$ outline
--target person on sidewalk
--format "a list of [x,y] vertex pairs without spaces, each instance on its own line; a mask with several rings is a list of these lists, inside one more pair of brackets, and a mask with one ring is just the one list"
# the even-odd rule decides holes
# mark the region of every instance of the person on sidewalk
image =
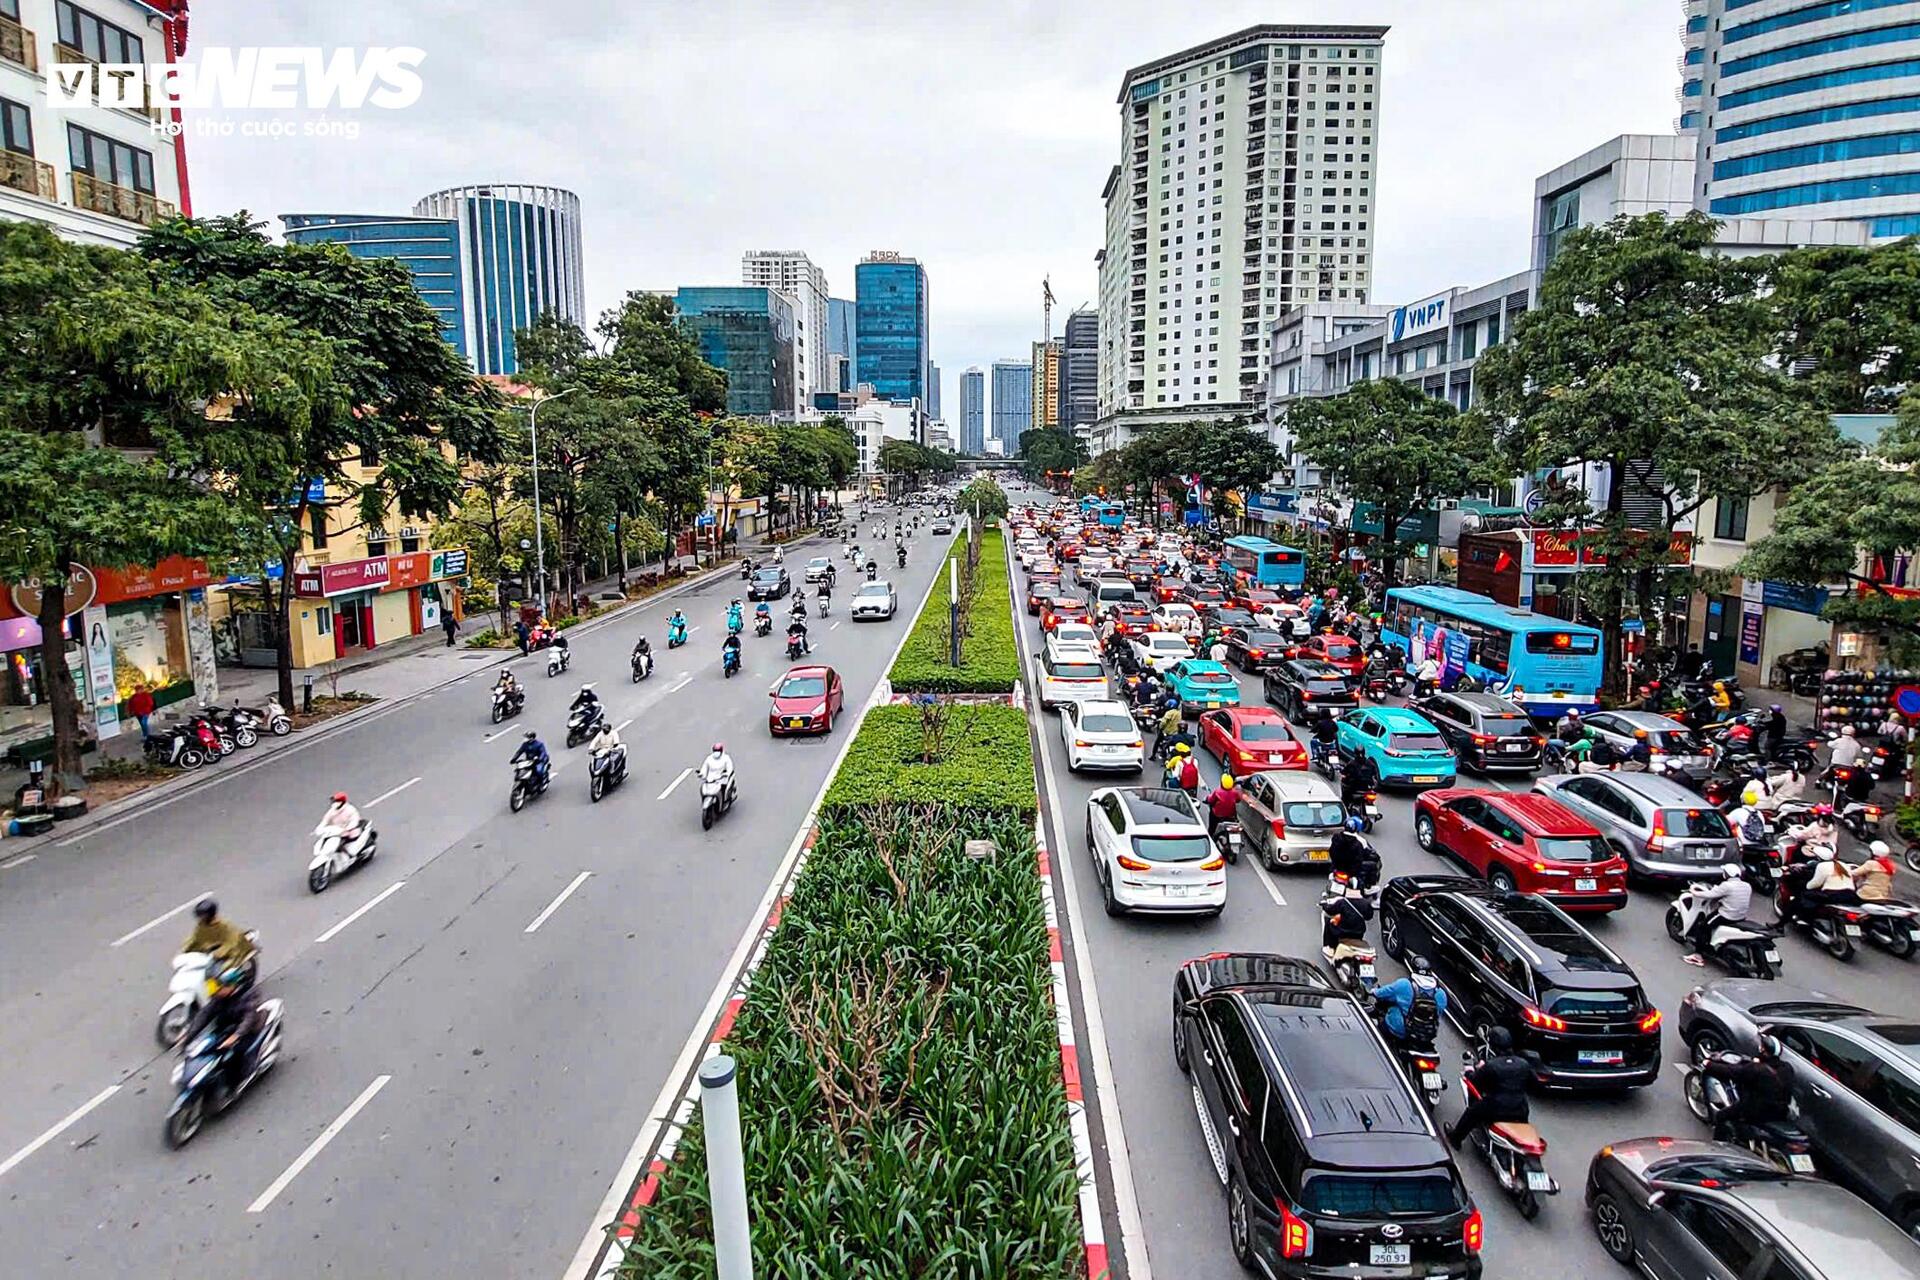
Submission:
[[523,657],[528,656],[530,651],[529,640],[529,626],[523,617],[517,620],[514,625],[516,639]]
[[443,606],[441,614],[441,624],[446,636],[446,647],[454,647],[459,627],[459,621],[454,615],[451,609]]
[[135,691],[128,701],[128,712],[138,721],[143,740],[151,737],[150,726],[150,718],[155,709],[155,701],[151,691],[147,685],[143,683],[136,687]]

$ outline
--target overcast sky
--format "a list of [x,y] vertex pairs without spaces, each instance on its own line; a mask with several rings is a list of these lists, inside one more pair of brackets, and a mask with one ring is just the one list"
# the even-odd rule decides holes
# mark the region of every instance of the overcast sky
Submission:
[[1534,177],[1619,133],[1672,131],[1680,5],[1663,0],[1217,0],[1205,5],[1127,0],[1052,0],[1051,4],[939,0],[704,0],[337,0],[323,5],[211,3],[194,7],[190,56],[210,46],[419,46],[423,97],[406,111],[358,110],[359,139],[188,138],[195,212],[407,212],[418,197],[443,186],[515,180],[569,187],[583,199],[588,308],[595,315],[629,289],[737,283],[743,249],[802,248],[824,269],[835,296],[853,297],[853,263],[874,247],[916,256],[929,271],[933,358],[944,369],[943,410],[956,421],[960,371],[1027,354],[1040,329],[1040,279],[1052,275],[1058,334],[1065,310],[1097,299],[1094,254],[1103,240],[1102,182],[1119,155],[1118,89],[1126,69],[1260,21],[1389,23],[1383,66],[1375,302],[1405,303],[1454,284],[1481,284],[1525,267]]

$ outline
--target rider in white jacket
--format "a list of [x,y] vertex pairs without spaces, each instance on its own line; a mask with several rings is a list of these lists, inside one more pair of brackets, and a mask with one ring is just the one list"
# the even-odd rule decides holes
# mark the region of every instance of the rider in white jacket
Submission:
[[331,798],[331,805],[323,817],[320,827],[322,833],[345,837],[358,830],[364,821],[358,810],[348,802],[347,792],[336,792]]
[[715,742],[711,754],[705,758],[700,768],[700,776],[703,783],[717,781],[721,781],[731,790],[735,775],[735,767],[722,742]]

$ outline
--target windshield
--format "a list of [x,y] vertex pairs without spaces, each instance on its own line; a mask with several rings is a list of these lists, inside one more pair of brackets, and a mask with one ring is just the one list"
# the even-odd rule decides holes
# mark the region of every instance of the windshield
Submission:
[[1663,809],[1657,816],[1657,820],[1667,836],[1702,838],[1730,838],[1731,831],[1722,814],[1711,808],[1694,809]]
[[1300,1189],[1300,1207],[1309,1212],[1348,1218],[1403,1217],[1446,1215],[1465,1209],[1453,1180],[1441,1174],[1406,1176],[1346,1175],[1323,1174],[1309,1178]]
[[1283,819],[1288,825],[1307,827],[1332,827],[1340,825],[1345,819],[1344,808],[1336,801],[1297,801],[1288,803],[1284,806]]
[[1587,863],[1608,861],[1613,855],[1611,850],[1602,838],[1596,836],[1569,838],[1540,838],[1535,842],[1542,857],[1549,860],[1574,863]]
[[863,584],[856,594],[864,596],[876,596],[883,597],[888,594],[889,588],[886,584],[872,583],[874,584]]
[[1343,642],[1330,640],[1323,642],[1324,653],[1330,659],[1347,659],[1353,657],[1357,651],[1354,645]]
[[1134,836],[1131,843],[1135,853],[1145,860],[1164,863],[1187,863],[1207,860],[1215,854],[1210,839],[1203,834],[1188,835]]
[[1232,683],[1232,677],[1223,672],[1188,669],[1184,674],[1184,678],[1190,683],[1200,685],[1224,685]]
[[1562,1016],[1570,1015],[1627,1016],[1638,1011],[1641,1003],[1636,990],[1596,990],[1562,989],[1547,987],[1542,990],[1542,1004],[1547,1012]]
[[1079,722],[1081,730],[1088,732],[1105,733],[1133,733],[1136,727],[1131,717],[1107,712],[1083,714]]
[[823,677],[792,677],[782,683],[777,695],[784,698],[819,697],[825,695],[826,683]]
[[1149,637],[1149,644],[1152,649],[1163,652],[1191,652],[1190,647],[1179,637],[1161,633],[1156,633]]
[[1502,737],[1517,737],[1530,735],[1532,731],[1531,724],[1526,718],[1519,716],[1506,717],[1496,716],[1488,716],[1480,727],[1478,731],[1489,736]]
[[1246,633],[1244,638],[1247,645],[1253,648],[1277,648],[1286,645],[1286,639],[1276,632],[1265,630],[1254,630]]
[[1399,732],[1389,735],[1389,745],[1392,749],[1404,752],[1442,752],[1446,750],[1443,738],[1436,733],[1418,732]]
[[755,571],[754,577],[756,581],[767,582],[778,582],[784,575],[784,570],[779,568],[769,568]]
[[1238,735],[1242,741],[1251,742],[1292,741],[1292,735],[1287,726],[1283,724],[1256,721],[1242,724]]
[[1676,754],[1689,754],[1698,753],[1701,749],[1701,743],[1688,729],[1676,730],[1653,730],[1649,732],[1649,742],[1653,748]]

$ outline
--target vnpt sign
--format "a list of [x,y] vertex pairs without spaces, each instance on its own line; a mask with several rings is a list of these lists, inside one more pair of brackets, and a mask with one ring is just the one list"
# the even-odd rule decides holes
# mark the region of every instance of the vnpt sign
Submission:
[[1447,325],[1450,302],[1450,295],[1443,294],[1415,304],[1397,308],[1391,315],[1391,340],[1397,342],[1405,338],[1413,337]]

